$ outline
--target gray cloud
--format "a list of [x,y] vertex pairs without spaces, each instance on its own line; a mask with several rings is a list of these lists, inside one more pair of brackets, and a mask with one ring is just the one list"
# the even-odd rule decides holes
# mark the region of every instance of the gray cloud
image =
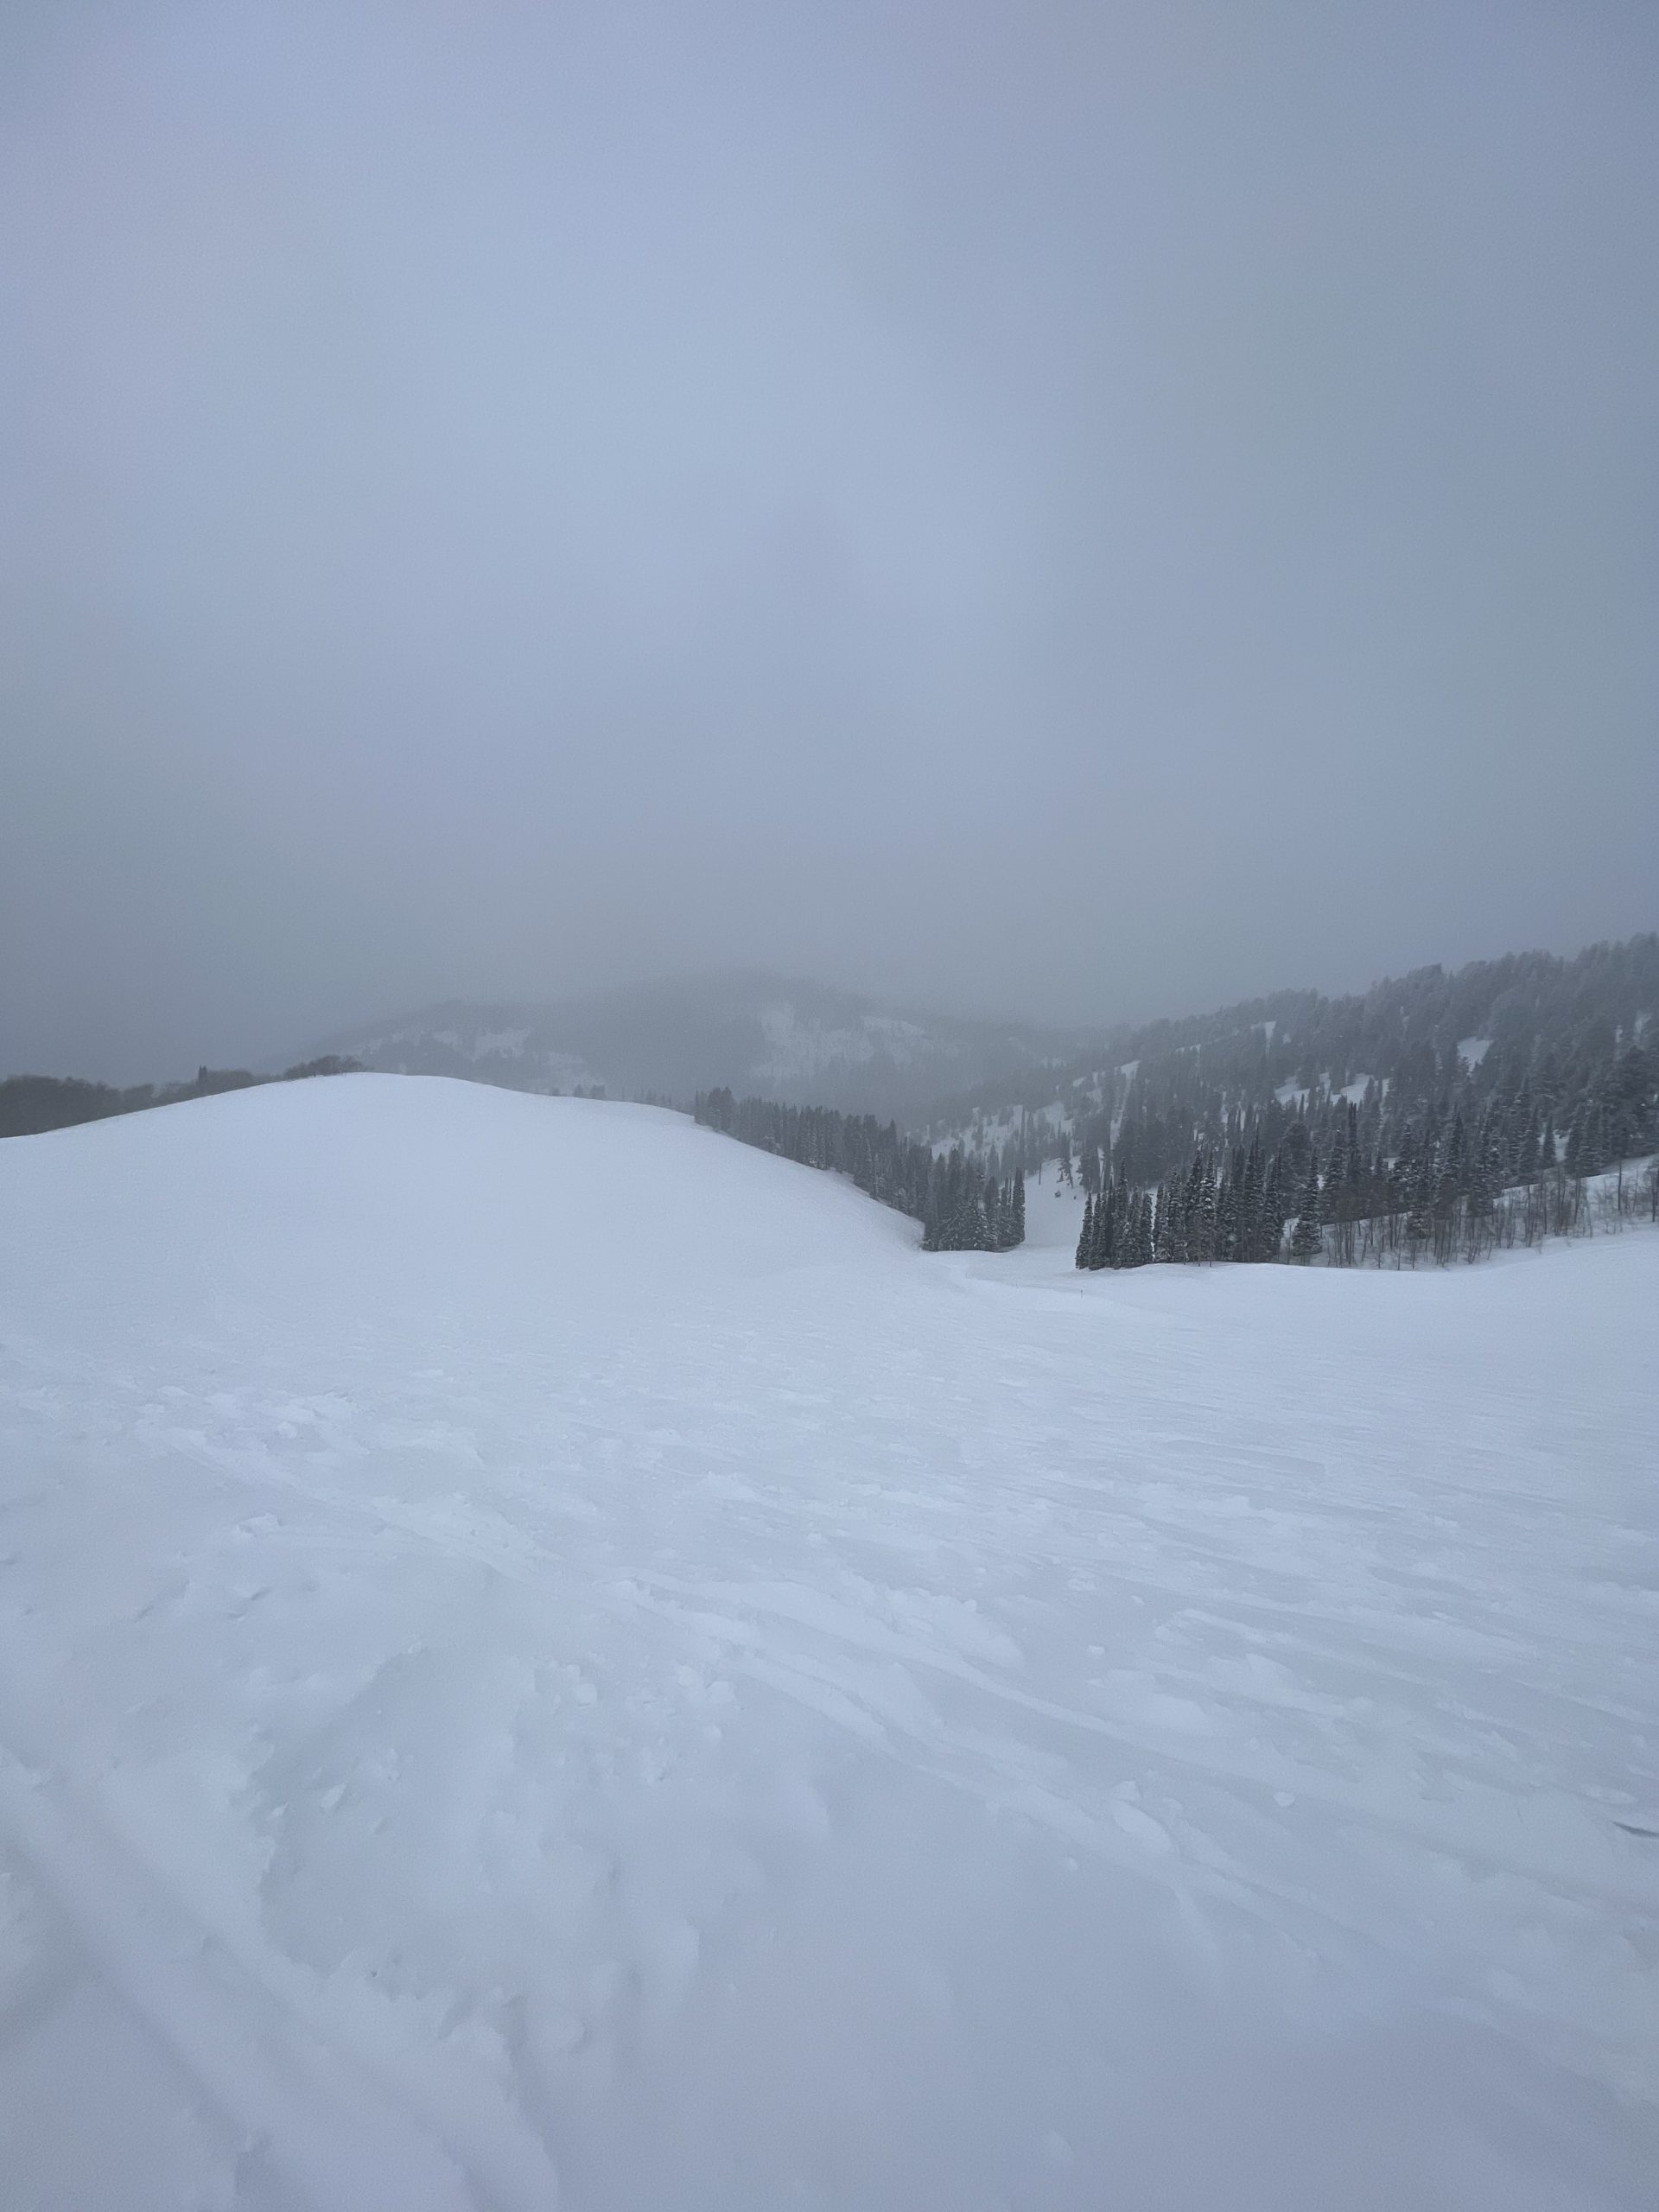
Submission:
[[666,970],[751,962],[958,1007],[1078,1019],[1171,1011],[1290,982],[1352,987],[1382,969],[1654,925],[1659,770],[1654,470],[1659,404],[1659,19],[1643,7],[1238,5],[573,8],[498,0],[17,9],[0,31],[0,1063],[130,1077],[252,1055],[395,1005],[448,994],[535,996]]

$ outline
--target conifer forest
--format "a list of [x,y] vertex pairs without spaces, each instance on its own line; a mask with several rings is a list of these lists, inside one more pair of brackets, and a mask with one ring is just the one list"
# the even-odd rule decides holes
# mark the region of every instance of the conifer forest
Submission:
[[1205,1016],[1115,1032],[1099,1054],[948,1105],[919,1135],[874,1120],[711,1090],[696,1099],[698,1121],[779,1155],[835,1172],[923,1224],[925,1249],[1008,1250],[1024,1241],[1026,1178],[1053,1167],[1086,1198],[1076,1264],[1088,1270],[1190,1261],[1393,1265],[1444,1264],[1637,1217],[1659,1218],[1659,1061],[1649,1026],[1659,1003],[1659,937],[1649,935],[1564,958],[1532,952],[1448,971],[1433,967],[1343,1000],[1291,991]]

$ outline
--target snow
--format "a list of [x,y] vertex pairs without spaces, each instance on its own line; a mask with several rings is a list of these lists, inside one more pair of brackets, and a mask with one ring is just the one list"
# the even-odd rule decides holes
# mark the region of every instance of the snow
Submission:
[[916,1061],[927,1051],[940,1048],[921,1026],[899,1017],[869,1014],[860,1015],[855,1026],[837,1027],[801,1017],[795,1007],[785,1001],[765,1007],[759,1017],[766,1048],[753,1072],[757,1081],[794,1084],[826,1070],[866,1065],[881,1054],[900,1066]]
[[1119,1141],[1123,1123],[1127,1116],[1129,1094],[1141,1063],[1138,1057],[1120,1065],[1117,1071],[1124,1079],[1123,1097],[1113,1115],[1110,1128],[1110,1140],[1114,1145]]
[[528,1024],[479,1033],[473,1041],[469,1055],[475,1063],[488,1058],[522,1058],[531,1033]]
[[1465,1066],[1471,1070],[1480,1065],[1490,1050],[1493,1040],[1489,1038],[1470,1037],[1459,1040],[1457,1049],[1461,1060]]
[[913,1226],[822,1177],[653,1111],[424,1079],[364,1077],[274,1086],[0,1147],[0,2194],[27,2207],[772,2212],[772,2208],[1163,2208],[1163,2212],[1537,2212],[1649,2206],[1659,2156],[1654,1919],[1659,1892],[1656,1236],[1641,1230],[1440,1274],[1216,1268],[1080,1277],[1069,1266],[1076,1203],[1032,1186],[1033,1244],[1012,1256],[920,1255]]

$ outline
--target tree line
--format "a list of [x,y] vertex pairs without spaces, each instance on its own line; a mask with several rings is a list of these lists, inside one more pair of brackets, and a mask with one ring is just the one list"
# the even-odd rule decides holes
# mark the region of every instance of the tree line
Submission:
[[1200,1139],[1183,1172],[1149,1188],[1135,1185],[1122,1159],[1110,1173],[1099,1149],[1082,1162],[1086,1207],[1075,1262],[1083,1269],[1142,1266],[1154,1262],[1315,1260],[1342,1266],[1478,1259],[1493,1249],[1641,1217],[1659,1221],[1659,1162],[1626,1176],[1623,1164],[1654,1152],[1658,1110],[1649,1058],[1637,1048],[1622,1058],[1599,1095],[1585,1103],[1559,1140],[1522,1084],[1512,1097],[1494,1096],[1472,1126],[1456,1105],[1445,1112],[1433,1103],[1398,1127],[1392,1147],[1366,1140],[1376,1129],[1353,1101],[1322,1151],[1303,1118],[1295,1118],[1269,1152],[1259,1134],[1217,1152]]
[[1619,1101],[1612,1096],[1622,1058],[1636,1046],[1653,1052],[1652,1022],[1659,1021],[1659,935],[1649,934],[1563,959],[1533,952],[1448,971],[1431,967],[1342,1000],[1291,991],[1200,1017],[1119,1031],[1089,1056],[978,1090],[937,1113],[925,1132],[937,1145],[961,1141],[967,1150],[1033,1172],[1047,1158],[1072,1166],[1092,1149],[1106,1152],[1111,1173],[1121,1161],[1131,1185],[1147,1188],[1184,1171],[1199,1139],[1217,1155],[1258,1138],[1269,1153],[1299,1117],[1324,1152],[1351,1103],[1387,1126],[1366,1132],[1392,1156],[1395,1131],[1432,1103],[1478,1122],[1495,1095],[1509,1105],[1526,1081],[1538,1122],[1564,1148],[1581,1117],[1586,1159],[1637,1157],[1642,1142],[1620,1127]]
[[279,1075],[264,1075],[244,1070],[215,1070],[202,1065],[194,1079],[169,1084],[146,1084],[121,1088],[78,1079],[23,1075],[0,1080],[0,1138],[37,1134],[165,1105],[277,1082],[363,1071],[360,1062],[331,1054],[288,1068]]
[[1004,1175],[957,1146],[941,1155],[920,1140],[902,1134],[895,1123],[823,1108],[795,1107],[754,1096],[739,1098],[727,1087],[696,1094],[693,1113],[698,1123],[780,1157],[845,1175],[861,1191],[922,1224],[924,1249],[1003,1251],[1024,1242],[1026,1225],[1025,1177],[1016,1170]]

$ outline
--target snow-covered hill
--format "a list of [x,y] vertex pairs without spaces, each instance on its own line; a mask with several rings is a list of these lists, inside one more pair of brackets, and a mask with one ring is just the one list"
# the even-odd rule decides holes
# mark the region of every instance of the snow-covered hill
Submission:
[[1659,1886],[1656,1236],[1638,1233],[1454,1273],[1406,1275],[1241,1268],[1078,1277],[1064,1237],[1002,1257],[920,1255],[913,1226],[835,1183],[650,1109],[367,1076],[241,1093],[0,1147],[0,2159],[9,2206],[711,2212],[1007,2206],[1206,2212],[1538,2212],[1649,2205],[1659,2156],[1654,1929]]
[[1009,1079],[1078,1049],[1079,1033],[904,1013],[818,985],[746,973],[628,988],[549,1007],[453,1002],[337,1034],[287,1060],[338,1052],[382,1071],[452,1075],[543,1092],[602,1090],[614,1097],[661,1096],[688,1106],[697,1090],[723,1086],[776,1099],[905,1118],[925,1117],[941,1101],[977,1084]]

